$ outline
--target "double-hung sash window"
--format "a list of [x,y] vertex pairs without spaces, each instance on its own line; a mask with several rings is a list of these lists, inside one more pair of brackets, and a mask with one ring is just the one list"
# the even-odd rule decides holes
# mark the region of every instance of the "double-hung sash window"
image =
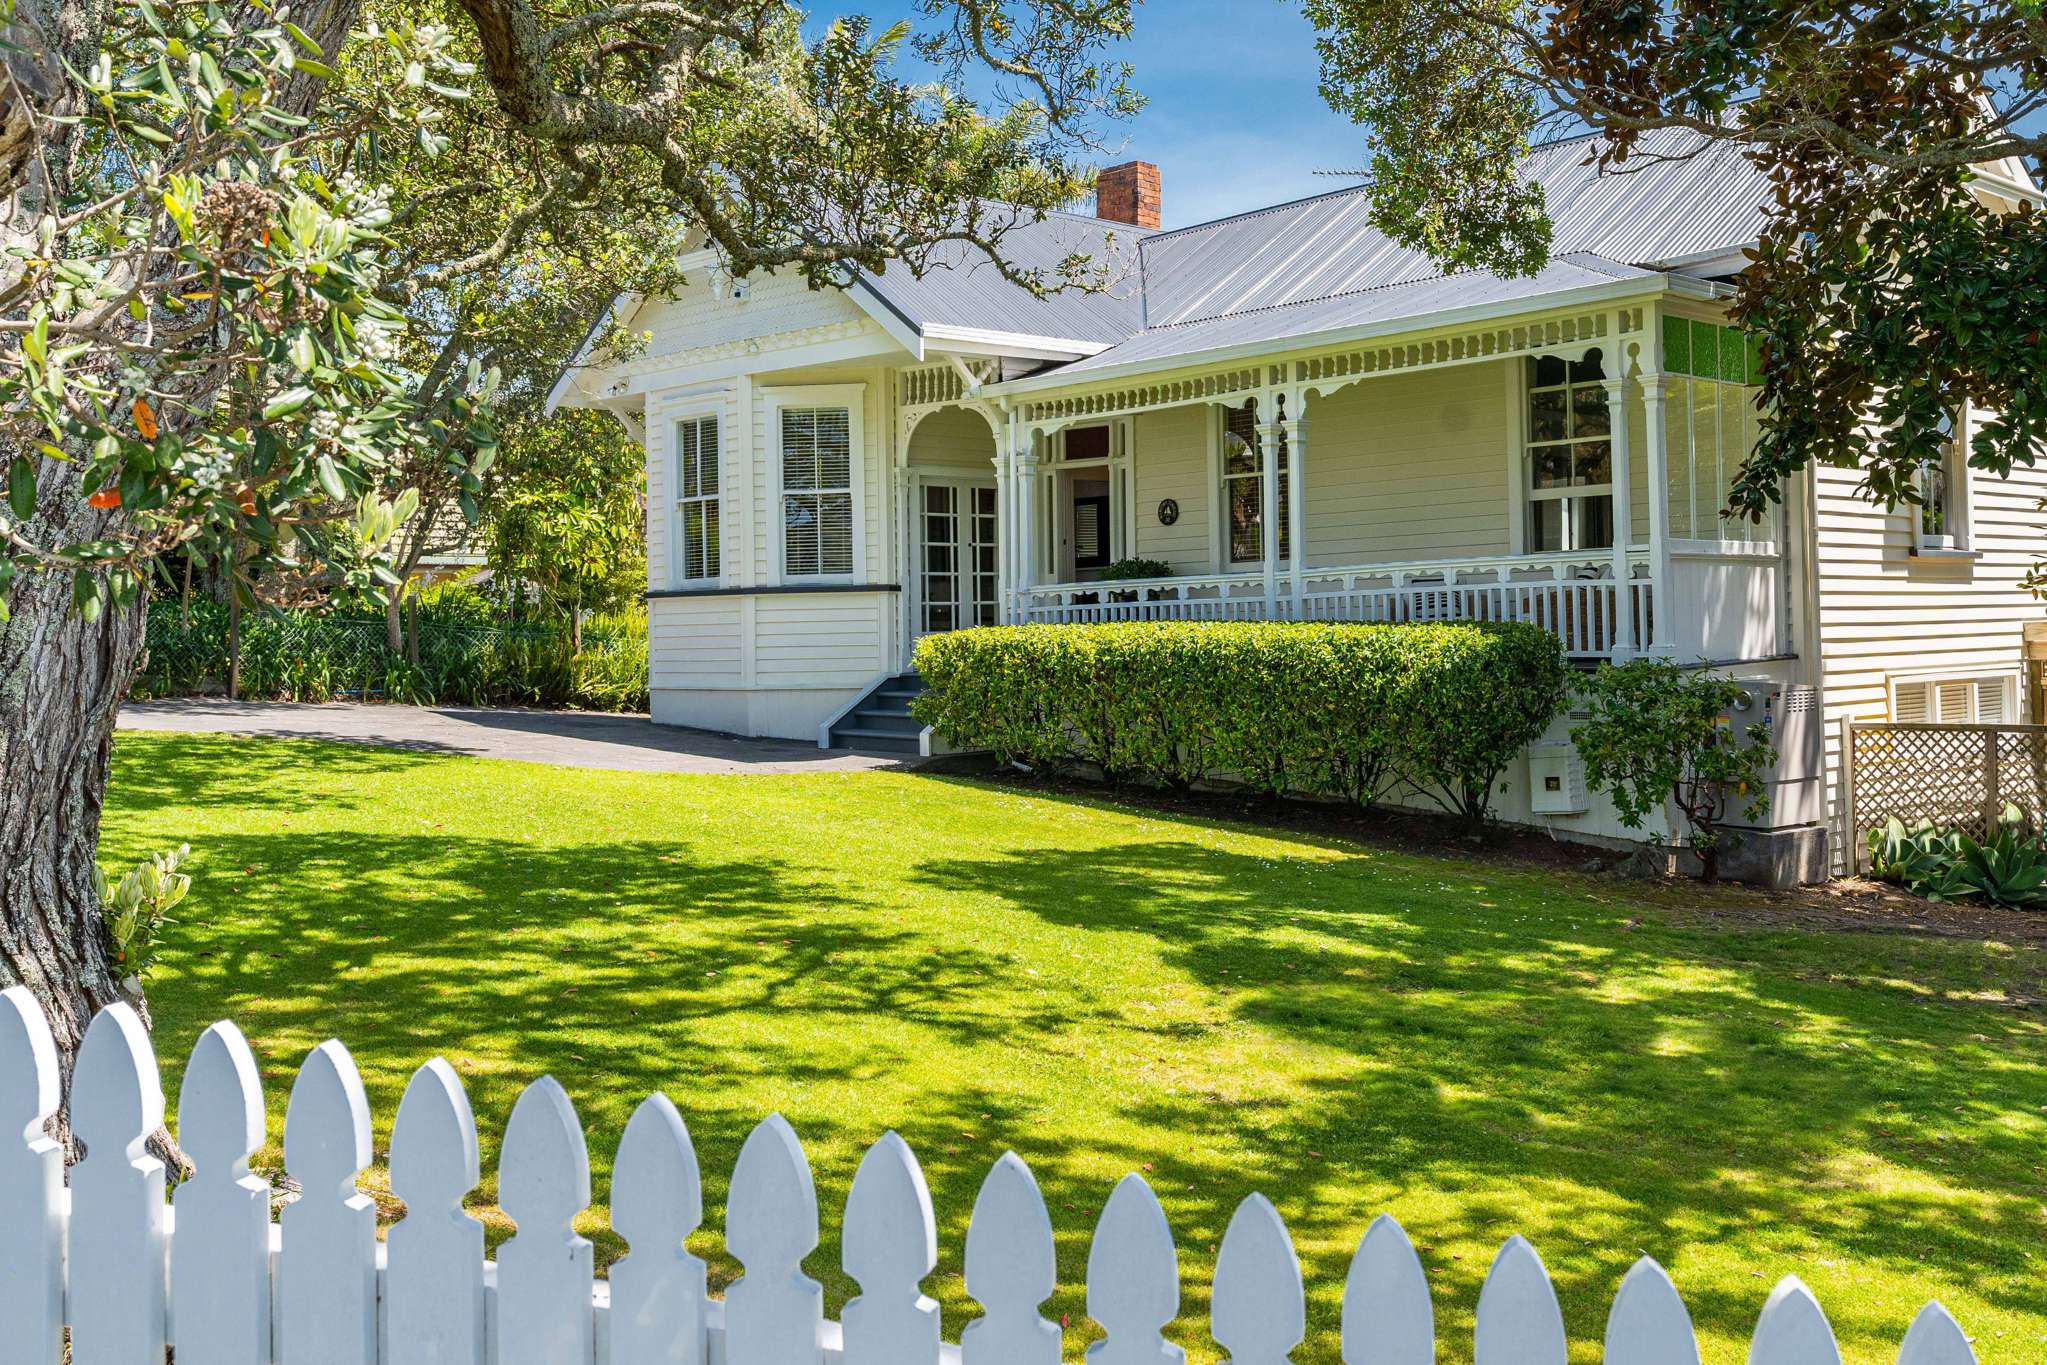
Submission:
[[718,417],[708,416],[685,418],[676,424],[674,435],[676,482],[676,561],[679,578],[685,581],[712,580],[721,575]]
[[[1255,406],[1249,404],[1223,410],[1222,456],[1224,531],[1228,559],[1232,564],[1263,563],[1264,551],[1263,455]],[[1276,452],[1279,559],[1284,562],[1290,555],[1289,527],[1285,509],[1288,505],[1287,438],[1282,427]]]
[[854,572],[853,475],[850,409],[839,407],[786,407],[780,409],[781,501],[784,576],[793,579],[849,576]]
[[1611,547],[1614,533],[1610,417],[1600,352],[1593,351],[1574,363],[1549,355],[1528,360],[1526,450],[1528,485],[1527,547],[1531,552],[1588,550]]
[[1913,508],[1914,548],[1918,551],[1966,550],[1968,543],[1963,489],[1967,473],[1967,425],[1965,415],[1943,414],[1940,425],[1943,442],[1941,456],[1921,462],[1916,481],[1920,502]]

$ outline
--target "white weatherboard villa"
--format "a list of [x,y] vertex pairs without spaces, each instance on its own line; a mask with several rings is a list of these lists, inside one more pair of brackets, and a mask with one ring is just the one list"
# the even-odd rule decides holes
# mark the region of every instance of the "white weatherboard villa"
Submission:
[[[1370,227],[1364,193],[1351,189],[1160,233],[1157,171],[1140,162],[1104,171],[1095,216],[1054,215],[1011,236],[1006,253],[1028,267],[1080,250],[1115,264],[1107,292],[1035,298],[970,256],[918,279],[894,270],[840,291],[812,291],[790,275],[735,280],[704,250],[679,298],[620,301],[627,323],[651,342],[622,364],[584,356],[562,376],[554,401],[614,411],[647,444],[652,706],[657,721],[756,735],[914,748],[921,737],[900,704],[919,637],[975,624],[1136,619],[1529,620],[1555,630],[1577,662],[1657,653],[1757,680],[1793,751],[1807,730],[1816,771],[1840,717],[1978,721],[2022,718],[2023,626],[2043,613],[2017,583],[2041,547],[2047,469],[1972,479],[1959,456],[1928,472],[1928,506],[1887,510],[1856,497],[1856,473],[1822,468],[1790,482],[1776,518],[1756,526],[1720,518],[1729,482],[1755,437],[1753,357],[1723,311],[1768,191],[1758,173],[1727,148],[1694,151],[1675,133],[1651,139],[1627,174],[1598,175],[1581,140],[1538,148],[1524,172],[1546,186],[1556,255],[1531,278],[1448,273]],[[1562,723],[1508,779],[1501,815],[1594,840],[1624,833],[1602,801],[1586,799]],[[1986,169],[1975,186],[1987,212],[2041,199],[2016,163]],[[1818,834],[1834,794],[1811,782],[1812,799],[1781,800],[1769,824]]]

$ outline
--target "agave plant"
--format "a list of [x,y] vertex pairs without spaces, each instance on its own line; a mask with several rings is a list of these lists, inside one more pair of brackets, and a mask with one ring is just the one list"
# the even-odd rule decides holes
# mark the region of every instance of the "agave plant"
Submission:
[[1962,831],[1940,828],[1925,819],[1909,827],[1894,816],[1867,834],[1872,874],[1936,902],[1981,898],[1995,904],[2019,908],[2047,905],[2047,843],[2015,806],[2006,805],[1994,836],[1980,843]]

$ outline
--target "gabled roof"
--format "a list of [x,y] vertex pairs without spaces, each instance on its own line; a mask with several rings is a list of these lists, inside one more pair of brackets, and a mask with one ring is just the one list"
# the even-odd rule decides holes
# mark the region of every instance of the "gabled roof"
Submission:
[[[1370,224],[1369,188],[1358,186],[1148,238],[1142,244],[1146,324],[1156,327],[1342,295],[1437,276],[1442,270],[1426,253],[1400,246]],[[1553,225],[1552,254],[1590,253],[1625,264],[1657,268],[1748,245],[1759,236],[1769,192],[1764,176],[1730,144],[1704,145],[1690,132],[1671,130],[1646,135],[1624,169],[1603,174],[1587,161],[1594,139],[1578,138],[1539,147],[1523,163],[1523,176],[1542,185]]]
[[1309,338],[1357,338],[1403,329],[1422,316],[1445,320],[1571,296],[1623,295],[1666,284],[1664,275],[1584,252],[1553,258],[1531,277],[1504,277],[1478,270],[1406,280],[1323,298],[1238,311],[1149,329],[1109,349],[1051,371],[1001,386],[1004,391],[1021,391],[1053,383],[1109,378],[1124,371],[1156,368],[1160,361],[1215,360],[1242,349],[1254,352]]
[[918,338],[947,332],[1009,335],[1051,342],[1073,342],[1072,352],[1084,354],[1129,337],[1142,327],[1142,295],[1136,249],[1145,231],[1123,223],[1066,213],[1048,213],[1042,220],[1022,222],[1007,230],[1000,241],[1004,258],[1016,269],[1052,276],[1067,257],[1084,256],[1107,273],[1106,288],[1094,292],[1068,291],[1039,296],[1005,278],[980,249],[961,243],[942,248],[922,277],[903,267],[863,276],[853,291],[864,307],[876,302]]

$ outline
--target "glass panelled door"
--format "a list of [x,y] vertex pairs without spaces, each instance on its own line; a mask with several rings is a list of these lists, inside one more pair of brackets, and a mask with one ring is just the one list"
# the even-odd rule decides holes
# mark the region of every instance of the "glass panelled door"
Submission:
[[997,617],[997,492],[991,483],[963,480],[924,480],[918,487],[918,632],[919,636],[973,626],[995,624]]

